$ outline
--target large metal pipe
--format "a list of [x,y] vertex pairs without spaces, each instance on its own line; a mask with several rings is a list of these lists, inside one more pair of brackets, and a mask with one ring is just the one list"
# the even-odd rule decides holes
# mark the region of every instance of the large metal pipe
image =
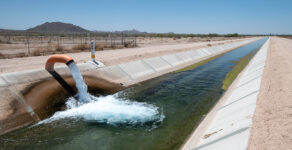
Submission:
[[56,55],[52,55],[47,59],[46,63],[45,68],[59,83],[70,95],[76,98],[79,97],[76,95],[78,95],[76,91],[54,70],[54,68],[55,63],[64,63],[68,66],[70,65],[68,64],[74,63],[74,59],[73,61],[72,57],[62,54],[54,54]]

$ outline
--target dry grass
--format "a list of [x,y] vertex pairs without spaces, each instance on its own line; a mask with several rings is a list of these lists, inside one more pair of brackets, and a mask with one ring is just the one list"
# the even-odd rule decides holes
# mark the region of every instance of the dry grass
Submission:
[[[131,42],[127,42],[123,45],[109,45],[107,46],[106,44],[102,43],[95,43],[95,50],[98,51],[104,50],[109,48],[112,49],[122,48],[127,47],[127,48],[132,47],[133,47],[133,44],[129,43]],[[89,44],[79,44],[74,46],[70,49],[73,50],[88,51],[92,48],[91,47]]]
[[104,48],[106,48],[105,44],[101,43],[96,43],[95,46],[95,50],[100,51],[100,50],[104,50]]
[[7,57],[5,55],[0,52],[0,59],[5,59]]
[[[0,59],[14,58],[21,57],[38,56],[42,56],[55,54],[68,53],[76,53],[84,51],[90,51],[91,47],[91,45],[89,44],[79,44],[75,45],[71,48],[69,48],[69,49],[61,45],[58,46],[57,44],[49,43],[47,45],[36,47],[34,47],[30,54],[23,52],[15,54],[6,54],[0,53]],[[96,43],[95,45],[95,49],[96,51],[100,51],[110,49],[119,49],[136,47],[133,42],[134,41],[127,41],[122,45],[106,45],[106,43]]]
[[40,50],[36,50],[32,52],[32,56],[41,56],[41,54]]
[[73,50],[79,50],[84,51],[90,49],[90,45],[86,44],[79,44],[74,46],[70,49]]
[[124,45],[124,47],[129,48],[131,48],[135,47],[134,42],[125,42]]
[[27,56],[26,53],[22,52],[19,53],[15,56],[18,57],[23,57]]
[[47,46],[43,47],[42,51],[45,52],[54,52],[55,51],[55,47],[56,47],[54,44],[48,43]]
[[55,47],[55,51],[59,52],[63,52],[67,50],[63,47],[64,46],[58,45],[56,46]]

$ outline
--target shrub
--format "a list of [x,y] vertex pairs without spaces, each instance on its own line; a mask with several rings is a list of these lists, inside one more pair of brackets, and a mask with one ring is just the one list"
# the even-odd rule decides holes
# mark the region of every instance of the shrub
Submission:
[[39,50],[36,50],[32,52],[32,55],[35,56],[41,56],[41,54]]
[[65,51],[65,48],[64,47],[59,45],[60,46],[55,46],[55,51],[61,52]]
[[81,50],[82,51],[90,49],[90,46],[86,44],[77,44],[79,45],[75,45],[70,49],[75,50]]
[[133,42],[125,42],[124,45],[124,47],[129,48],[135,47]]
[[98,50],[96,51],[100,50],[104,50],[105,46],[104,44],[100,43],[95,43],[95,50]]
[[19,53],[18,52],[17,57],[25,57],[27,55],[23,52]]
[[5,59],[7,57],[5,55],[0,52],[0,59]]
[[226,37],[239,37],[239,34],[238,33],[235,33],[231,34],[223,35]]

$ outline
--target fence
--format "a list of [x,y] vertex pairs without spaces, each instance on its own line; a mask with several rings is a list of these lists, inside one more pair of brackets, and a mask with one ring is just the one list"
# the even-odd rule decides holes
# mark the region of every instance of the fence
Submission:
[[38,33],[16,32],[0,32],[0,42],[2,46],[0,44],[0,53],[7,56],[8,58],[13,57],[18,57],[19,54],[27,56],[35,55],[34,52],[39,51],[38,55],[43,55],[50,54],[55,51],[55,53],[78,52],[78,47],[80,51],[89,50],[90,41],[95,41],[96,45],[101,49],[111,49],[127,47],[136,47],[137,45],[136,40],[136,36],[132,34],[131,35],[122,33],[65,33],[67,34],[61,33]]

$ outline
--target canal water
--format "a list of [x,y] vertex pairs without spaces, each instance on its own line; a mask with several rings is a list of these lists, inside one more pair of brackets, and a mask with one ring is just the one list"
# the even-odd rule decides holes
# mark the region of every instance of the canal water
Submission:
[[[220,57],[192,70],[170,73],[165,75],[134,86],[130,88],[108,96],[96,98],[92,102],[79,107],[74,106],[70,109],[62,112],[58,112],[52,117],[37,124],[0,136],[0,148],[3,149],[67,149],[74,150],[87,149],[110,150],[125,150],[178,149],[184,141],[218,100],[224,92],[221,88],[222,82],[227,74],[234,66],[234,62],[245,56],[252,51],[257,51],[268,38],[264,38],[229,52]],[[70,107],[70,97],[66,106]]]

